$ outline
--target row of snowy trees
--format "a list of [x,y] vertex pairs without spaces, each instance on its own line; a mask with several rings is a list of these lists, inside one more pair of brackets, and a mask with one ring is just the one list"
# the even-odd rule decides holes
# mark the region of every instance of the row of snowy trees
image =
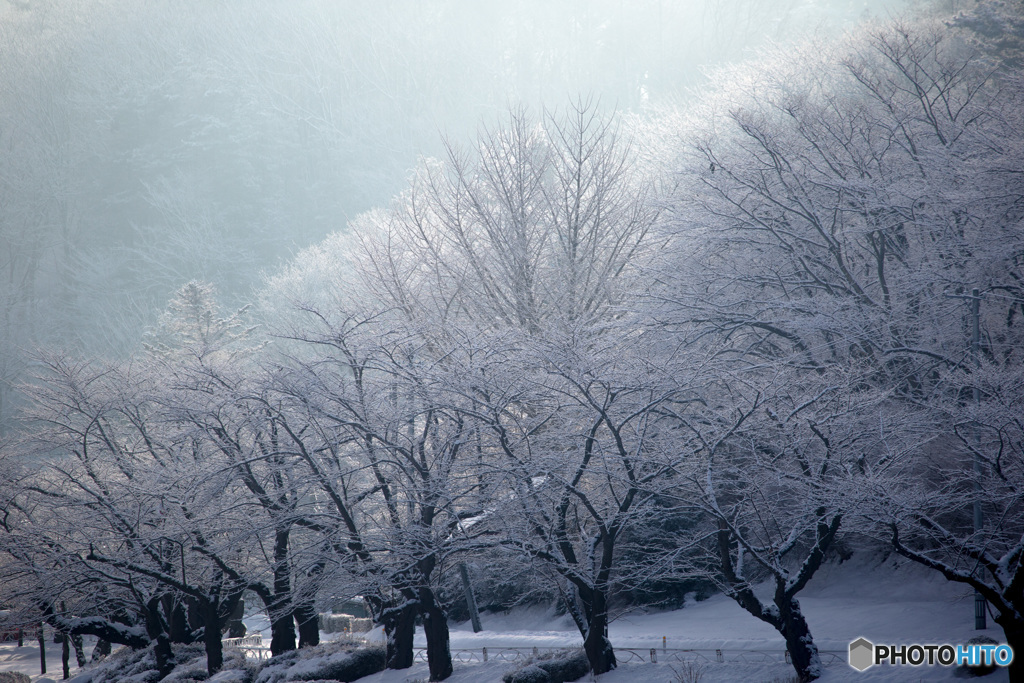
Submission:
[[[316,612],[333,595],[362,593],[387,633],[389,667],[411,666],[414,624],[423,622],[432,681],[452,673],[443,580],[459,563],[484,558],[547,580],[580,630],[592,670],[603,674],[617,663],[607,632],[612,598],[655,577],[704,577],[783,635],[801,681],[820,675],[820,659],[797,597],[843,536],[868,538],[982,592],[1011,645],[1024,652],[1024,441],[1020,317],[1024,313],[1021,146],[1024,93],[1020,70],[986,35],[1001,15],[981,13],[952,26],[923,22],[882,26],[842,44],[814,45],[724,74],[698,107],[637,125],[633,136],[585,100],[539,119],[514,109],[503,125],[483,130],[472,153],[450,146],[444,161],[424,163],[392,206],[365,214],[270,281],[253,313],[222,315],[209,287],[193,283],[181,290],[141,353],[127,362],[100,364],[46,354],[32,396],[31,428],[4,450],[0,579],[23,617],[134,647],[154,646],[161,670],[171,670],[175,642],[205,641],[211,674],[221,666],[221,632],[246,590],[258,596],[271,620],[274,654],[294,648],[318,642]],[[974,287],[980,290],[980,342],[972,349],[969,322]],[[767,579],[770,598],[752,588]]]

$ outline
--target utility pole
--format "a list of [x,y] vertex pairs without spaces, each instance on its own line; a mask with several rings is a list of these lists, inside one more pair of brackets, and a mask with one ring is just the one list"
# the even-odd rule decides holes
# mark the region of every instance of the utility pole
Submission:
[[[983,466],[980,458],[981,436],[979,426],[975,420],[973,431],[975,446],[973,458],[973,469],[975,498],[973,504],[973,527],[975,538],[979,538],[984,526],[983,512],[981,502]],[[973,288],[970,295],[954,295],[946,294],[947,298],[957,298],[969,300],[972,327],[971,340],[971,350],[976,371],[980,370],[981,365],[980,350],[980,302],[982,296],[978,288]],[[975,630],[983,630],[987,628],[986,618],[987,606],[986,600],[976,589],[974,602],[975,610]],[[981,396],[980,387],[976,378],[972,392],[976,411],[980,410],[980,402]]]

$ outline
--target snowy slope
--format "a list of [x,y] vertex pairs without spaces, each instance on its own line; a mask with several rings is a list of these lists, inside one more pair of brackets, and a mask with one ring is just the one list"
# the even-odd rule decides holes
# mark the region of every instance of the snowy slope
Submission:
[[[949,583],[936,573],[900,561],[857,558],[844,564],[824,566],[799,598],[820,651],[833,651],[844,663],[849,642],[862,636],[876,643],[959,643],[982,633],[1003,642],[1002,630],[996,626],[980,633],[973,628],[973,595],[961,586]],[[783,657],[784,641],[774,629],[750,616],[727,597],[719,595],[677,611],[620,616],[610,627],[610,638],[617,648],[658,649],[660,663],[666,658],[661,650],[663,636],[668,648],[703,650],[691,656],[707,666],[702,681],[761,681],[784,680],[794,672],[787,664],[715,662],[714,649],[724,649],[726,659],[757,658],[754,653],[745,654],[728,650],[759,650]],[[547,618],[536,611],[507,615],[484,615],[484,633],[473,634],[468,623],[453,627],[452,648],[538,645],[543,646],[579,646],[581,639],[568,620]],[[953,679],[951,668],[877,667],[860,674],[842,663],[828,666],[824,681],[908,681]],[[603,683],[641,683],[674,680],[672,671],[660,664],[625,664],[598,679]],[[378,679],[381,683],[398,683],[408,679],[387,672]],[[988,681],[1007,680],[1004,672],[984,678]],[[465,681],[485,679],[469,677]]]
[[[836,653],[822,680],[828,683],[843,681],[911,681],[954,680],[952,669],[937,667],[874,667],[861,674],[844,664],[848,643],[861,635],[876,643],[960,643],[980,633],[973,630],[973,598],[966,590],[916,566],[856,558],[852,562],[823,567],[800,598],[819,649]],[[676,611],[620,615],[609,628],[612,642],[620,650],[620,668],[595,679],[601,683],[661,683],[678,680],[671,667],[681,670],[680,659],[694,660],[704,668],[702,683],[745,681],[789,681],[794,669],[783,662],[783,640],[773,629],[749,616],[727,597],[716,596]],[[473,634],[469,623],[453,625],[451,646],[456,659],[480,659],[482,646],[489,648],[489,663],[457,661],[452,683],[484,683],[497,680],[514,664],[494,660],[503,655],[501,648],[579,647],[581,640],[571,622],[537,607],[504,614],[483,614],[484,633]],[[7,644],[0,645],[0,671],[20,671],[35,675],[33,681],[47,680],[38,676],[38,653],[34,647],[17,648]],[[402,672],[388,671],[363,679],[369,683],[404,683],[428,678],[425,663]],[[48,644],[50,680],[60,679],[60,648]],[[651,648],[657,648],[659,663],[640,662],[624,649],[631,648],[647,659]],[[1002,631],[997,627],[982,633],[1002,642]],[[984,681],[1007,681],[1005,672],[999,672]],[[723,649],[724,664],[716,662],[715,649]],[[249,626],[260,627],[260,620],[252,619]],[[420,631],[416,645],[425,645]],[[662,651],[662,637],[669,651]],[[697,652],[673,652],[679,648]]]

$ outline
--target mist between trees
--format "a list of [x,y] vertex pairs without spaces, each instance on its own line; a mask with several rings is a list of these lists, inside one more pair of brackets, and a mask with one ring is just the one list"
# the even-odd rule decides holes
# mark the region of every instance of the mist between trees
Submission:
[[[182,287],[135,351],[118,360],[97,360],[69,350],[36,353],[24,411],[0,450],[0,595],[13,620],[154,651],[161,676],[172,670],[177,643],[204,642],[211,675],[223,665],[221,634],[242,599],[257,600],[271,619],[273,654],[319,643],[317,613],[346,597],[362,594],[387,636],[387,666],[411,667],[416,624],[425,631],[431,681],[452,673],[447,617],[467,610],[458,568],[467,567],[481,604],[503,609],[520,602],[556,602],[577,624],[594,674],[616,667],[607,625],[619,610],[641,604],[680,605],[685,592],[720,590],[781,633],[800,681],[820,677],[822,665],[798,595],[824,562],[887,548],[978,590],[1011,646],[1024,653],[1024,445],[1021,317],[1024,313],[1022,24],[1008,3],[984,3],[952,18],[925,16],[864,26],[846,38],[764,50],[756,61],[718,70],[694,103],[640,117],[614,116],[585,96],[548,109],[512,107],[483,126],[472,145],[445,142],[437,159],[422,161],[390,204],[364,213],[265,280],[252,306],[232,313],[220,306],[213,286],[197,280]],[[150,198],[173,215],[179,197],[154,184]],[[970,344],[974,310],[980,335]]]

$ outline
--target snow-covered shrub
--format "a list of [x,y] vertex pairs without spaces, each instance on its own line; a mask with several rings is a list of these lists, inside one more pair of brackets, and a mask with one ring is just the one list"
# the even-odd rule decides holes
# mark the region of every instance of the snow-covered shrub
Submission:
[[[996,668],[994,665],[982,665],[970,666],[966,664],[961,664],[955,668],[954,674],[956,677],[963,678],[981,677],[986,676],[994,672]],[[999,642],[987,636],[976,636],[971,638],[967,641],[967,645],[997,645]]]
[[534,664],[531,664],[514,672],[509,676],[502,679],[507,683],[550,683],[553,681],[547,671]]
[[205,681],[209,677],[206,660],[205,652],[199,649],[197,654],[195,646],[190,646],[188,650],[177,653],[175,658],[178,663],[167,677],[162,679],[162,683],[182,683],[190,681]]
[[252,672],[240,669],[226,669],[219,672],[212,677],[208,679],[207,683],[249,683],[252,679]]
[[316,681],[325,679],[338,682],[346,683],[383,670],[385,666],[385,651],[379,648],[370,648],[350,649],[345,645],[343,650],[331,642],[319,647],[303,649],[286,653],[273,658],[266,663],[257,676],[254,683],[281,683],[285,681]]
[[[71,679],[72,683],[151,683],[160,679],[152,646],[141,650],[132,650],[128,648],[123,648],[111,655],[98,666],[93,669],[85,671]],[[192,648],[186,645],[183,649]],[[184,659],[192,659],[186,655]],[[197,654],[202,649],[196,649]]]
[[336,655],[324,659],[323,663],[308,673],[299,673],[293,680],[311,681],[319,679],[327,679],[347,683],[383,670],[385,666],[385,651],[378,648],[365,648],[348,653],[343,657]]
[[[175,667],[162,681],[162,683],[187,683],[197,681],[208,681],[212,683],[251,683],[254,673],[254,666],[246,662],[244,655],[240,652],[225,649],[223,669],[212,678],[208,676],[206,657],[203,645],[199,644],[181,645],[176,643],[173,647]],[[141,650],[121,649],[98,664],[72,678],[72,683],[148,683],[161,681],[152,647]]]
[[298,650],[291,650],[271,658],[264,663],[255,679],[254,683],[278,683],[287,679],[287,671],[297,662],[302,651]]
[[590,671],[589,661],[583,651],[563,652],[542,655],[539,659],[528,661],[524,667],[505,673],[503,677],[504,683],[566,683],[580,679]]

